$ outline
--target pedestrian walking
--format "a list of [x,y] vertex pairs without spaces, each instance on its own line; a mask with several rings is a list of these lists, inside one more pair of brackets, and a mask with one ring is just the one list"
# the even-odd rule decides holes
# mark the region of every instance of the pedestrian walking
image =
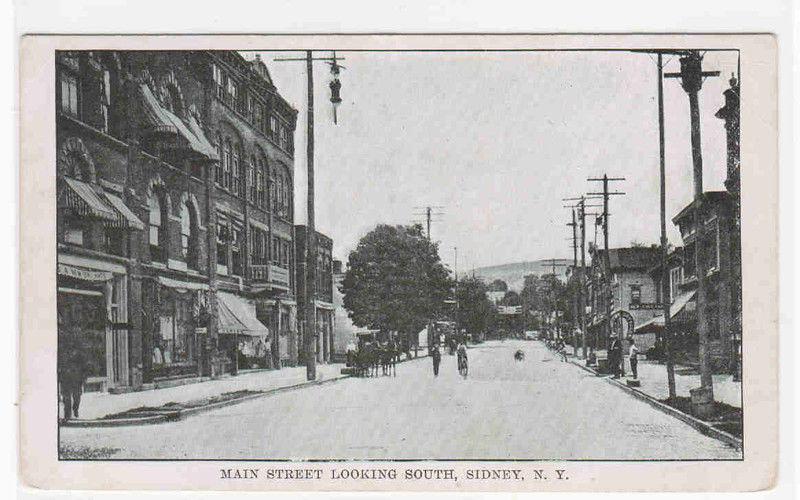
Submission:
[[638,358],[639,348],[635,345],[635,341],[632,337],[628,339],[629,345],[629,358],[631,370],[634,379],[638,379]]
[[431,351],[431,355],[433,363],[433,368],[434,376],[438,377],[440,363],[441,361],[441,353],[438,345],[434,345]]
[[79,409],[83,387],[88,375],[88,360],[86,350],[87,346],[83,343],[79,332],[68,329],[59,329],[58,336],[58,359],[57,370],[59,387],[64,409],[64,419],[79,418]]

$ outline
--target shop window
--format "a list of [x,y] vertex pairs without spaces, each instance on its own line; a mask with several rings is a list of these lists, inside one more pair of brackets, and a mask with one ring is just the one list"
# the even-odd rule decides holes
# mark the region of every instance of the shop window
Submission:
[[191,364],[196,358],[196,349],[191,312],[191,299],[187,297],[179,297],[175,298],[168,296],[161,306],[161,313],[159,317],[159,325],[160,335],[157,344],[154,348],[153,359],[155,365]]
[[148,200],[149,206],[149,240],[150,256],[152,261],[164,262],[166,259],[166,253],[165,249],[166,241],[166,231],[167,217],[164,205],[157,194],[153,193]]

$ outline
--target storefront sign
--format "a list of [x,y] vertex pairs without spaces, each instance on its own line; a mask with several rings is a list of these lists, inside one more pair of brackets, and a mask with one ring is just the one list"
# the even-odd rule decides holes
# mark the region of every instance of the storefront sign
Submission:
[[630,304],[628,309],[635,310],[661,310],[664,306],[660,303],[640,303],[638,304]]
[[113,275],[111,272],[103,271],[97,271],[79,268],[64,264],[58,264],[58,274],[86,281],[94,281],[92,282],[107,281],[112,279]]

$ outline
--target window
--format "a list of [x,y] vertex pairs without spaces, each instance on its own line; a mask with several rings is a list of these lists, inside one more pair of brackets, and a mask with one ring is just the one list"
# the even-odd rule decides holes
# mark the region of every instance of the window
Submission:
[[677,267],[670,270],[670,296],[669,298],[671,304],[679,294],[679,287],[683,280],[683,267]]
[[641,285],[630,285],[630,305],[637,305],[637,306],[641,304]]
[[258,206],[264,209],[266,205],[264,185],[264,180],[263,163],[256,172],[256,178],[257,200]]
[[238,144],[233,146],[232,154],[232,158],[231,173],[232,177],[231,188],[233,193],[237,195],[245,194],[243,190],[241,190],[241,182],[240,159],[240,149]]
[[217,185],[222,185],[222,165],[224,162],[224,145],[223,140],[221,135],[218,135],[217,142],[217,154],[219,159],[215,166],[214,171],[214,180]]
[[101,117],[101,130],[108,133],[109,127],[109,108],[111,103],[110,82],[110,75],[109,71],[104,69],[103,74],[101,97],[100,107]]
[[251,157],[251,160],[248,166],[247,173],[247,178],[246,183],[248,187],[248,199],[251,203],[255,203],[257,198],[257,188],[255,182],[255,173],[256,165],[257,161],[255,157]]
[[78,81],[77,77],[62,70],[60,74],[61,104],[61,111],[74,117],[79,119],[78,96]]
[[232,145],[230,139],[225,139],[225,146],[223,166],[222,184],[223,188],[227,189],[231,189],[231,176],[232,154]]
[[218,219],[216,228],[217,230],[217,263],[218,265],[227,267],[228,263],[228,259],[229,239],[230,241],[228,222],[224,216],[218,215]]
[[719,255],[720,251],[719,230],[718,223],[716,220],[712,223],[706,225],[704,234],[703,235],[703,252],[705,260],[704,261],[706,272],[718,269],[719,267]]
[[153,193],[148,200],[149,208],[149,244],[151,261],[165,262],[166,258],[166,253],[163,247],[163,232],[166,225],[167,217],[165,216],[161,201],[156,193]]
[[124,231],[122,228],[110,226],[104,227],[104,247],[107,253],[122,256],[125,254],[125,248],[124,241],[125,243]]
[[230,243],[231,251],[231,259],[232,275],[242,276],[242,254],[241,250],[242,238],[242,228],[234,225],[231,228],[231,239]]
[[278,121],[277,117],[273,116],[270,116],[270,128],[269,135],[270,135],[272,139],[277,141],[278,133]]
[[227,96],[229,104],[230,104],[235,106],[239,98],[238,87],[235,81],[229,77],[227,79]]
[[212,69],[215,92],[218,98],[225,100],[225,76],[220,67],[215,64],[212,64]]
[[181,249],[182,255],[189,268],[194,269],[198,269],[198,215],[188,200],[181,206]]
[[251,118],[255,128],[263,133],[265,132],[264,127],[264,112],[263,107],[259,102],[252,101],[251,112]]
[[286,150],[288,150],[288,131],[287,127],[281,125],[280,130],[279,145],[281,149]]

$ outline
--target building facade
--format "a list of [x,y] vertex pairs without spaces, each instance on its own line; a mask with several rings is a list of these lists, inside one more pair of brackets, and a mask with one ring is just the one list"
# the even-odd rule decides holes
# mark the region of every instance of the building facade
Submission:
[[[306,307],[314,307],[316,324],[313,331],[317,361],[327,363],[332,361],[332,354],[334,350],[334,338],[333,334],[335,317],[333,268],[332,249],[333,243],[331,238],[316,231],[316,257],[314,285],[314,297],[313,304],[309,305],[302,303],[301,311]],[[295,230],[296,244],[296,271],[297,295],[301,300],[307,296],[305,289],[306,263],[304,252],[308,237],[308,227],[303,225],[296,225]],[[305,354],[303,348],[305,335],[310,329],[306,327],[304,317],[299,320],[300,330],[298,341],[299,358],[303,361]]]
[[230,51],[132,52],[58,52],[57,56],[58,302],[59,329],[80,330],[92,359],[89,389],[130,390],[178,377],[215,375],[240,368],[275,367],[295,361],[296,309],[294,274],[293,145],[296,111],[278,94],[263,63]]
[[606,348],[609,317],[607,311],[610,307],[610,319],[611,331],[626,339],[634,333],[636,326],[650,320],[658,314],[661,306],[657,299],[656,285],[648,271],[659,259],[659,249],[654,247],[635,247],[608,249],[608,260],[603,250],[590,245],[591,264],[588,272],[587,291],[589,318],[587,322],[588,338],[591,346],[601,349]]

